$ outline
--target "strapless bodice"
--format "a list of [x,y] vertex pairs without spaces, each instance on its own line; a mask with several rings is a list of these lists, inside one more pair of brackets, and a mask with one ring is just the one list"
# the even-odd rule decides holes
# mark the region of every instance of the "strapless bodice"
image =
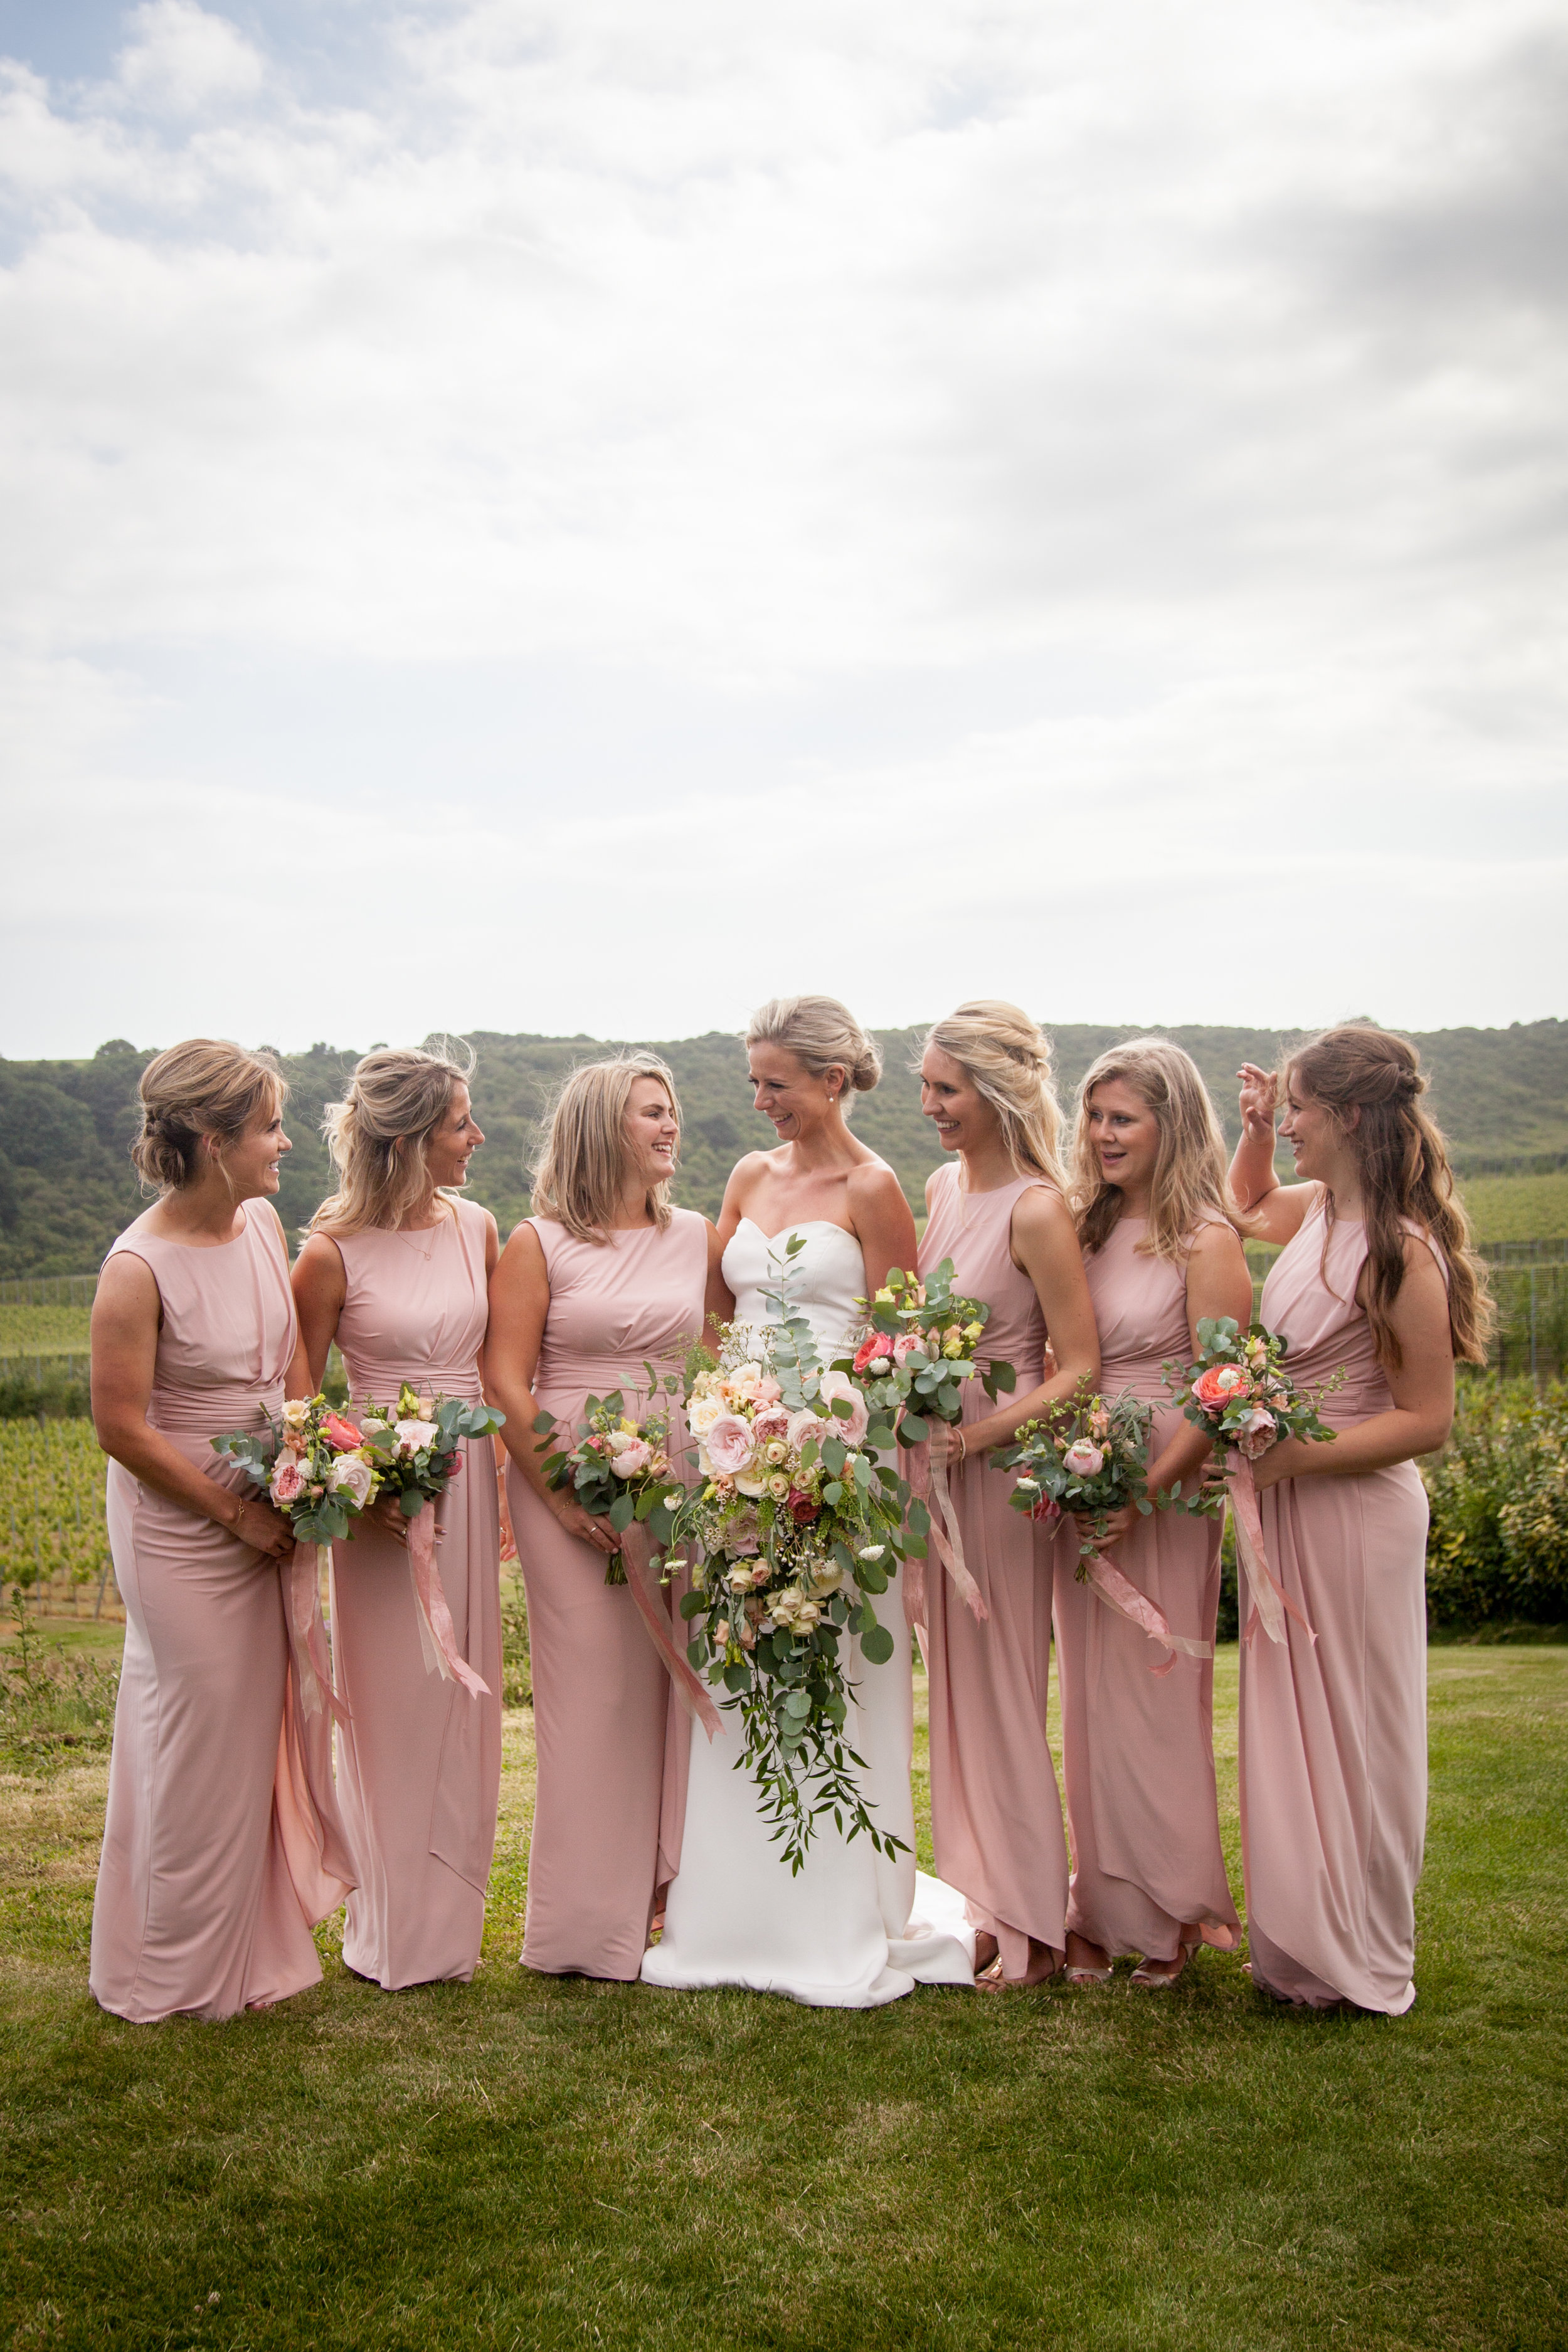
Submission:
[[[770,1238],[750,1219],[744,1217],[724,1251],[723,1276],[735,1299],[735,1324],[761,1328],[779,1321],[778,1308],[767,1293],[783,1293],[791,1307],[806,1318],[824,1363],[839,1354],[864,1320],[865,1267],[860,1243],[855,1235],[830,1222],[808,1219],[793,1222]],[[784,1255],[787,1242],[798,1234],[805,1245],[791,1260]]]

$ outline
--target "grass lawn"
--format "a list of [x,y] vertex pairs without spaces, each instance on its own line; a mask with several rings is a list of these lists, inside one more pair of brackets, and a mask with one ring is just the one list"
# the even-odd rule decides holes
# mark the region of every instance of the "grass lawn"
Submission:
[[[874,2014],[816,2013],[745,1993],[672,1995],[524,1976],[517,1967],[531,1779],[530,1717],[513,1715],[484,1968],[475,1984],[384,1996],[345,1975],[329,1927],[321,1990],[228,2026],[130,2027],[96,2012],[85,1986],[91,1886],[106,1770],[100,1755],[48,1777],[0,1779],[5,2219],[0,2344],[19,2347],[1547,2347],[1564,2344],[1565,1789],[1568,1649],[1445,1649],[1431,1656],[1433,1795],[1415,2011],[1403,2021],[1283,2013],[1254,1995],[1237,1960],[1204,1954],[1169,1998],[1050,1990],[992,1998],[926,1990]],[[1236,1880],[1233,1648],[1219,1665],[1227,1834]]]

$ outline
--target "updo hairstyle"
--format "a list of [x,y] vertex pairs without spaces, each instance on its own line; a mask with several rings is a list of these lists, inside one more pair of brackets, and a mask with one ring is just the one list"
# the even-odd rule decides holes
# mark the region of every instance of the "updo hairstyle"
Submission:
[[[1359,1022],[1329,1029],[1287,1055],[1283,1076],[1287,1088],[1321,1105],[1332,1114],[1356,1162],[1368,1247],[1368,1317],[1380,1359],[1391,1370],[1401,1369],[1402,1352],[1388,1317],[1405,1279],[1405,1236],[1412,1224],[1430,1237],[1447,1264],[1450,1330],[1456,1359],[1483,1363],[1495,1316],[1483,1265],[1474,1254],[1469,1220],[1456,1195],[1444,1136],[1421,1103],[1429,1087],[1416,1049],[1406,1038]],[[1332,1197],[1324,1187],[1324,1274],[1334,1216]]]
[[1105,1181],[1089,1130],[1090,1099],[1097,1086],[1119,1080],[1127,1085],[1154,1117],[1159,1135],[1146,1231],[1137,1249],[1174,1263],[1184,1259],[1198,1226],[1227,1216],[1228,1201],[1226,1150],[1220,1124],[1196,1064],[1184,1049],[1164,1038],[1147,1036],[1128,1041],[1099,1055],[1079,1087],[1075,1137],[1073,1200],[1081,1244],[1090,1253],[1104,1245],[1122,1212],[1125,1201],[1120,1188]]
[[809,994],[773,999],[752,1014],[744,1037],[747,1046],[766,1042],[792,1054],[810,1076],[822,1080],[832,1067],[842,1067],[847,1075],[844,1091],[838,1099],[847,1117],[850,1108],[849,1095],[873,1090],[880,1081],[883,1065],[880,1050],[840,1001],[825,995]]
[[269,1122],[288,1098],[289,1087],[274,1056],[266,1051],[250,1052],[231,1042],[199,1038],[185,1041],[155,1056],[142,1073],[137,1088],[142,1113],[142,1129],[131,1147],[131,1157],[144,1189],[162,1195],[185,1188],[199,1173],[201,1137],[210,1135],[219,1139],[216,1164],[222,1169],[224,1150],[242,1135],[264,1109]]
[[[682,1118],[671,1072],[662,1059],[650,1053],[630,1052],[576,1067],[565,1077],[545,1118],[542,1150],[533,1171],[532,1213],[563,1225],[574,1238],[598,1244],[607,1244],[620,1203],[626,1158],[625,1125],[633,1087],[638,1078],[655,1078],[666,1088],[678,1125]],[[655,1224],[662,1231],[671,1223],[670,1182],[668,1178],[648,1188],[645,1202]]]
[[468,1083],[477,1057],[464,1041],[433,1037],[424,1048],[377,1048],[357,1063],[343,1100],[325,1105],[321,1130],[339,1177],[338,1190],[319,1207],[309,1230],[343,1235],[365,1230],[399,1230],[406,1217],[432,1199],[427,1158],[429,1140],[447,1115],[456,1085]]
[[1062,1114],[1052,1085],[1050,1046],[1039,1025],[1019,1008],[1001,1000],[972,1000],[928,1030],[921,1052],[935,1046],[960,1064],[982,1096],[997,1113],[1006,1152],[1017,1176],[1039,1176],[1065,1194],[1068,1183],[1058,1154]]

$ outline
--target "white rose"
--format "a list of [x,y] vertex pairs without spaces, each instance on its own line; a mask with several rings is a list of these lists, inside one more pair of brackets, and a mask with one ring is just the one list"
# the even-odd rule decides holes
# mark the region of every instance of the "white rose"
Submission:
[[327,1483],[331,1490],[349,1493],[357,1508],[364,1508],[375,1484],[375,1472],[370,1462],[358,1453],[346,1453],[335,1458],[329,1472]]
[[401,1448],[408,1452],[419,1452],[435,1444],[440,1433],[435,1423],[418,1419],[398,1420],[395,1426]]
[[693,1435],[700,1439],[725,1409],[721,1399],[711,1395],[703,1395],[693,1399],[689,1413],[689,1424]]

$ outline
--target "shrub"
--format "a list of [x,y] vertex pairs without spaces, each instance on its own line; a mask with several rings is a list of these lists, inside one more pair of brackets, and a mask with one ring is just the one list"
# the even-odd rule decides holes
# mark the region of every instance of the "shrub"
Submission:
[[1501,1381],[1483,1375],[1461,1378],[1453,1433],[1444,1453],[1421,1465],[1433,1514],[1427,1556],[1427,1607],[1434,1625],[1465,1628],[1493,1620],[1553,1623],[1568,1620],[1568,1384],[1556,1381],[1539,1393],[1528,1381]]

